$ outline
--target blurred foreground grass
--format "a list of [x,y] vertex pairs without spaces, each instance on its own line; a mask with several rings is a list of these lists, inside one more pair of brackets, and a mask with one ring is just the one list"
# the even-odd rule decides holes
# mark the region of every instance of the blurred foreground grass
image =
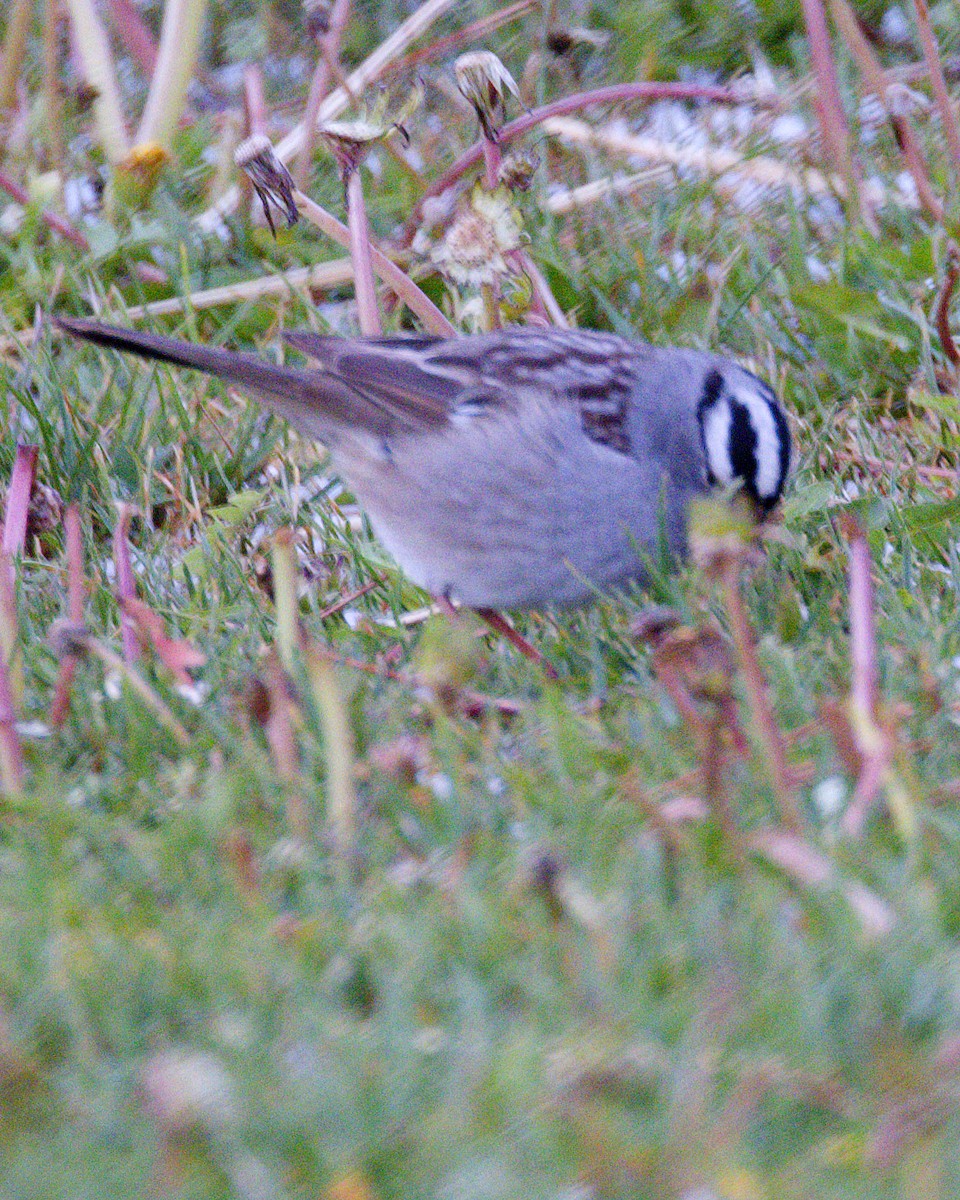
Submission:
[[[523,203],[534,256],[579,324],[730,351],[776,382],[791,412],[800,456],[780,527],[743,583],[759,655],[796,776],[808,861],[757,852],[779,817],[738,671],[730,676],[746,750],[724,747],[722,787],[748,852],[701,797],[702,750],[632,624],[651,601],[674,607],[686,629],[728,629],[718,587],[693,567],[639,594],[570,614],[525,617],[519,625],[559,672],[553,683],[501,641],[440,617],[408,628],[399,619],[425,602],[380,550],[322,456],[213,383],[40,337],[30,349],[0,358],[0,478],[9,478],[16,440],[40,443],[40,479],[82,509],[89,628],[107,643],[119,640],[110,540],[120,501],[138,508],[130,541],[139,595],[208,657],[189,696],[148,658],[140,669],[190,734],[182,746],[128,686],[93,662],[80,665],[64,730],[44,729],[58,663],[47,634],[63,610],[63,541],[56,525],[33,536],[16,574],[29,788],[0,807],[0,1198],[135,1196],[474,1200],[944,1198],[960,1195],[960,746],[960,658],[956,392],[937,386],[949,364],[932,318],[947,236],[911,209],[886,208],[879,239],[844,223],[837,207],[768,192],[750,208],[687,176],[559,218],[532,193]],[[30,324],[37,302],[78,310],[91,287],[116,313],[160,289],[135,283],[135,262],[161,263],[174,295],[321,258],[317,239],[298,228],[275,241],[237,217],[228,243],[199,236],[188,218],[199,206],[211,128],[201,119],[182,131],[177,158],[146,212],[93,221],[86,255],[51,238],[32,214],[0,251],[1,337]],[[337,667],[329,686],[349,715],[350,737],[335,745],[301,670],[292,779],[258,719],[275,627],[269,547],[277,530],[293,525],[306,579],[299,614],[314,639],[380,673]],[[862,837],[841,828],[862,765],[842,712],[851,685],[844,511],[862,524],[873,559],[882,724],[893,758]],[[186,314],[170,325],[186,336],[277,350],[281,330],[318,322],[318,308],[293,294],[279,303]],[[410,175],[384,154],[371,193],[372,220],[383,237],[411,207]],[[345,842],[328,819],[331,760],[353,762],[356,832]],[[320,327],[350,330],[349,288],[324,298]],[[892,136],[881,133],[872,165],[892,187],[899,162]],[[582,164],[557,147],[546,169],[569,183]],[[313,191],[336,209],[338,184],[325,165]],[[464,711],[463,689],[517,703]],[[522,34],[496,48],[522,59]],[[322,613],[372,583],[344,612]],[[806,65],[791,56],[781,86]],[[616,70],[614,52],[590,68]]]

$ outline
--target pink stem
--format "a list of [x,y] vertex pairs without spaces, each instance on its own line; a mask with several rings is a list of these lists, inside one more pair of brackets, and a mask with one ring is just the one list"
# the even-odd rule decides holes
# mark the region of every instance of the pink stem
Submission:
[[35,478],[39,447],[35,445],[18,444],[7,497],[5,516],[2,532],[2,551],[6,556],[22,552],[25,545],[29,503]]
[[856,189],[854,185],[850,130],[840,92],[826,15],[821,0],[801,0],[812,62],[817,85],[814,102],[819,118],[824,141],[834,167],[846,184],[851,201],[856,199]]
[[[47,209],[42,209],[40,215],[46,225],[84,251],[89,250],[89,244],[85,236],[67,221],[55,213]],[[28,193],[13,180],[4,173],[0,171],[0,190],[4,191],[9,195],[19,204],[26,206],[31,202]]]
[[302,123],[304,134],[300,154],[293,173],[296,186],[302,190],[307,186],[316,141],[317,121],[320,105],[328,93],[334,64],[339,57],[342,35],[349,19],[351,0],[336,0],[331,12],[328,31],[319,39],[319,56],[312,80]]
[[348,172],[346,179],[346,198],[350,239],[350,252],[354,270],[356,299],[361,332],[364,336],[373,337],[380,336],[382,331],[377,302],[370,239],[370,232],[359,169],[358,166]]
[[496,189],[499,182],[499,171],[502,159],[502,153],[500,144],[484,136],[482,143],[483,158],[485,169],[485,186],[490,190]]
[[132,667],[139,661],[139,648],[134,623],[123,607],[122,600],[135,599],[136,593],[127,537],[132,510],[128,505],[121,505],[113,538],[113,549],[116,574],[116,590],[118,598],[121,602],[120,613],[121,639],[124,659],[128,666]]
[[872,720],[876,715],[879,688],[876,655],[876,642],[871,561],[869,548],[863,528],[851,518],[850,524],[849,569],[850,645],[852,678],[851,683],[851,697],[860,712]]
[[264,92],[262,72],[259,63],[248,63],[244,70],[244,95],[247,120],[247,131],[249,136],[266,133],[267,125],[267,112]]
[[944,133],[951,155],[954,174],[960,178],[960,131],[944,74],[936,40],[931,24],[928,6],[926,0],[914,0],[919,35],[934,97],[940,114]]
[[[681,100],[703,100],[718,103],[743,103],[743,96],[732,89],[679,83],[642,82],[607,86],[562,98],[534,110],[506,125],[500,130],[499,145],[502,149],[549,118],[568,114],[592,105],[613,104],[636,100],[676,99]],[[454,184],[484,157],[484,142],[480,141],[459,157],[441,178],[428,187],[415,207],[403,235],[402,244],[409,245],[422,221],[423,205],[428,199],[441,194]]]
[[[21,792],[24,774],[24,764],[22,750],[15,726],[16,714],[8,662],[4,655],[0,653],[0,787],[9,794]],[[12,581],[12,564],[5,554],[0,553],[0,590],[7,592]],[[0,613],[13,605],[13,594],[0,597]]]
[[157,55],[157,46],[152,33],[131,0],[109,0],[109,6],[112,22],[125,47],[132,57],[148,75],[152,76],[156,65]]
[[[67,507],[64,519],[67,566],[68,617],[72,626],[82,626],[84,590],[81,529],[79,511],[75,503]],[[49,722],[52,728],[60,728],[64,724],[69,707],[71,689],[77,662],[76,655],[66,654],[61,658],[50,714]]]
[[421,63],[443,57],[447,57],[462,46],[487,36],[505,24],[518,18],[537,6],[538,0],[517,0],[517,2],[478,20],[453,33],[439,38],[422,48],[410,53],[394,64],[394,73],[403,76]]

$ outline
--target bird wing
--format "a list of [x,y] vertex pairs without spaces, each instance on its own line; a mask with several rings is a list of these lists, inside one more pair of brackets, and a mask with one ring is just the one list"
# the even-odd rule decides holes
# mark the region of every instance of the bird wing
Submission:
[[289,343],[320,364],[322,372],[335,377],[408,429],[441,427],[454,416],[480,417],[522,408],[523,404],[547,400],[576,409],[585,433],[595,441],[626,454],[631,450],[626,421],[638,355],[644,349],[613,335],[564,330],[511,329],[492,334],[450,339],[424,337],[371,339],[346,339],[307,333],[286,334]]

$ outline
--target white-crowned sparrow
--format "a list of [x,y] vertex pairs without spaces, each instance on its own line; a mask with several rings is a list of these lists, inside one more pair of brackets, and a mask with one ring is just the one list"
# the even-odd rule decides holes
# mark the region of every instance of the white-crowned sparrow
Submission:
[[685,350],[655,347],[601,332],[519,329],[454,339],[423,337],[353,340],[294,332],[286,340],[319,365],[281,368],[258,357],[65,317],[60,328],[98,344],[210,373],[251,393],[301,432],[324,443],[384,544],[412,580],[429,591],[480,608],[515,608],[577,604],[601,590],[644,576],[644,561],[665,542],[675,554],[684,552],[688,501],[714,485],[739,483],[762,511],[777,503],[790,462],[790,434],[782,410],[769,386],[727,358]]

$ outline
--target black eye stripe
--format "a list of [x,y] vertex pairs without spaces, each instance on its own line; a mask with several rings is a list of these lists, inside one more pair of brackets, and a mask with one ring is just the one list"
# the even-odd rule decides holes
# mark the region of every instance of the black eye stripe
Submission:
[[757,454],[758,437],[747,406],[735,398],[729,400],[731,415],[728,444],[728,451],[735,476],[743,479],[746,490],[756,497],[756,480],[758,471]]

